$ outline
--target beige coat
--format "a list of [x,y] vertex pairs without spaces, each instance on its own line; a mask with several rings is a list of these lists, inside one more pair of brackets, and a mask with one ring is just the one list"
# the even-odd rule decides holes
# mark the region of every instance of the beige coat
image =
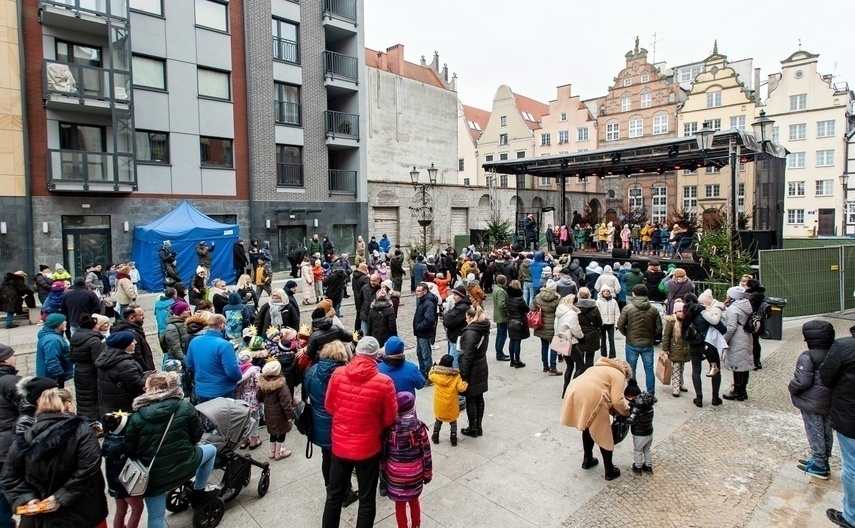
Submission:
[[136,300],[136,292],[131,280],[127,278],[122,278],[116,282],[116,292],[118,304],[125,305],[129,305]]
[[307,300],[314,297],[315,290],[314,289],[314,278],[312,266],[308,263],[305,262],[301,264],[302,292],[304,300]]
[[593,367],[588,369],[568,385],[562,409],[560,423],[583,431],[588,429],[594,441],[603,449],[614,450],[614,443],[612,435],[610,414],[614,411],[623,415],[629,415],[629,404],[624,398],[626,383],[632,374],[628,363],[620,359],[600,358]]

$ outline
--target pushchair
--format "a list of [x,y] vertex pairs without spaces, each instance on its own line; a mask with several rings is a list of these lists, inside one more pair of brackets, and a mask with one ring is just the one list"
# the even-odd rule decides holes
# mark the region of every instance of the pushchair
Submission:
[[[202,416],[206,430],[200,442],[218,447],[214,468],[223,471],[222,490],[219,498],[200,507],[194,512],[193,523],[194,528],[212,528],[217,526],[224,515],[225,503],[234,499],[244,486],[249,486],[252,466],[262,469],[258,483],[257,490],[259,497],[265,496],[269,488],[270,480],[269,462],[256,462],[249,454],[242,455],[235,452],[239,445],[247,439],[254,420],[251,416],[249,404],[243,401],[226,398],[218,398],[196,405],[196,409]],[[193,481],[188,481],[181,487],[167,493],[167,509],[172,512],[179,512],[189,508]]]

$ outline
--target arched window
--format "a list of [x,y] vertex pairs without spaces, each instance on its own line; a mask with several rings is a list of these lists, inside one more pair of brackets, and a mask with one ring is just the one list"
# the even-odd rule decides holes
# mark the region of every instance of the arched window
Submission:
[[649,82],[649,74],[646,72],[642,73],[640,80],[643,83]]
[[607,122],[606,127],[606,141],[611,141],[620,139],[620,122],[616,119],[612,119]]

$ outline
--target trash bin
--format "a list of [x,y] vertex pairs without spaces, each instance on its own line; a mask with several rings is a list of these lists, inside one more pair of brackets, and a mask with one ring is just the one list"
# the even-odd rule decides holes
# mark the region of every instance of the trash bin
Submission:
[[770,313],[768,318],[765,322],[765,328],[766,332],[764,336],[767,339],[782,340],[782,330],[783,308],[787,305],[787,300],[783,298],[771,297],[766,297],[765,302],[770,306]]

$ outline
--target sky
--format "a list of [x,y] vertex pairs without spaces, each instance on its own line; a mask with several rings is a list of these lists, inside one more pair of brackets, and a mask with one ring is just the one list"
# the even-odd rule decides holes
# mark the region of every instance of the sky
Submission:
[[[459,97],[464,104],[490,110],[497,87],[506,83],[515,92],[546,103],[556,98],[556,86],[572,83],[572,93],[588,99],[604,95],[625,63],[624,55],[631,50],[638,35],[641,47],[649,50],[648,58],[666,62],[669,67],[702,60],[710,54],[716,38],[720,52],[733,61],[752,57],[764,83],[768,74],[780,71],[780,62],[800,48],[819,55],[819,72],[836,75],[835,82],[847,81],[855,89],[855,56],[850,28],[845,27],[855,13],[855,7],[848,2],[779,0],[695,2],[664,0],[650,0],[646,2],[557,0],[365,0],[365,41],[368,48],[380,50],[403,43],[407,61],[418,63],[423,54],[429,63],[437,50],[441,63],[447,63],[451,74],[457,72]],[[760,93],[765,98],[765,86]]]

